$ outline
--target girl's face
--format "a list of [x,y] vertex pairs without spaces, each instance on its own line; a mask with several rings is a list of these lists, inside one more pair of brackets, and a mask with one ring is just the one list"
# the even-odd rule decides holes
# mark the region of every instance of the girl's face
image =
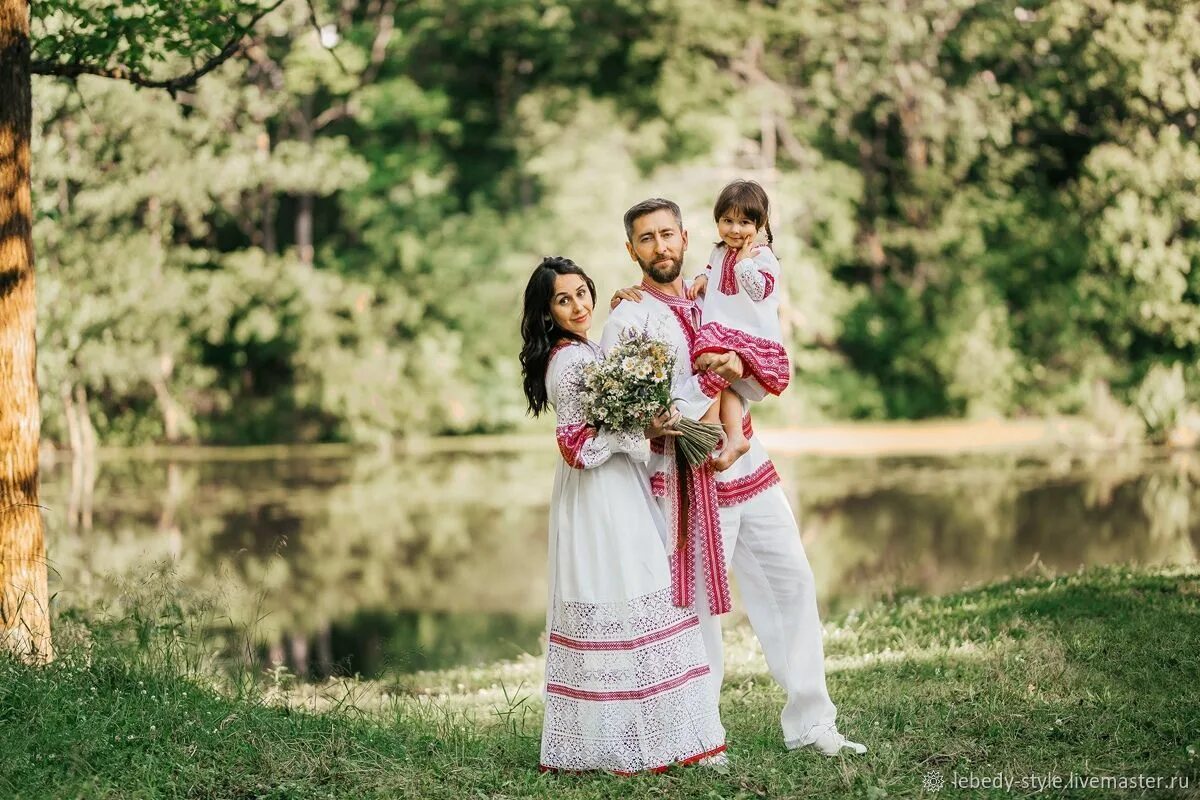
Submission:
[[721,240],[731,249],[740,249],[748,242],[752,242],[758,233],[758,226],[740,209],[730,208],[723,210],[718,219],[718,229]]
[[550,313],[560,328],[585,338],[590,326],[594,302],[587,285],[581,276],[574,274],[557,275],[555,280],[554,291],[550,304]]

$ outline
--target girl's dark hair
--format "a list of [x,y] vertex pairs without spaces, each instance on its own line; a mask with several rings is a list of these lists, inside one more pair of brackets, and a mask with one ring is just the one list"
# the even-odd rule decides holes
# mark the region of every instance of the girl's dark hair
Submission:
[[721,216],[731,210],[739,210],[759,228],[765,228],[769,245],[774,243],[769,220],[769,199],[764,189],[757,182],[738,179],[725,186],[719,195],[714,207],[714,221],[719,222]]
[[561,275],[573,274],[582,277],[589,290],[594,304],[596,300],[595,285],[591,278],[571,260],[563,257],[551,256],[543,259],[533,272],[525,288],[521,330],[523,343],[519,358],[522,366],[523,386],[529,405],[529,410],[535,418],[547,408],[546,372],[553,349],[563,339],[585,342],[584,338],[562,328],[557,324],[550,312],[556,278]]

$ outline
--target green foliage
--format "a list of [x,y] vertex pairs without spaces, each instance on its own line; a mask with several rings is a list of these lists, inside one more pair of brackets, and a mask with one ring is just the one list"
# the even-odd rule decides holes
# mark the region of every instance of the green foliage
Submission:
[[[504,430],[522,423],[516,318],[523,278],[541,255],[572,256],[596,277],[603,298],[640,277],[623,252],[619,216],[634,201],[658,194],[679,200],[692,235],[687,270],[698,270],[711,243],[710,203],[723,182],[737,176],[759,178],[772,196],[777,247],[785,270],[784,326],[799,373],[791,393],[762,409],[780,419],[1079,412],[1090,407],[1098,384],[1128,404],[1154,365],[1183,365],[1184,390],[1195,400],[1200,369],[1200,18],[1193,3],[1068,0],[1051,4],[934,0],[897,5],[795,0],[728,8],[711,0],[490,2],[314,2],[291,0],[261,22],[244,53],[172,99],[82,79],[73,87],[37,81],[34,176],[43,309],[42,368],[47,434],[64,437],[63,391],[83,391],[102,441],[171,438],[231,441],[380,438],[396,433]],[[55,2],[35,4],[36,57],[118,61],[160,76],[204,53],[260,7],[247,3]],[[84,289],[78,319],[64,299]]]
[[191,0],[185,3],[163,0],[41,0],[31,5],[33,28],[35,32],[32,59],[55,65],[88,63],[106,67],[120,66],[129,71],[150,75],[168,61],[191,62],[199,57],[215,54],[264,7],[265,3],[236,0]]

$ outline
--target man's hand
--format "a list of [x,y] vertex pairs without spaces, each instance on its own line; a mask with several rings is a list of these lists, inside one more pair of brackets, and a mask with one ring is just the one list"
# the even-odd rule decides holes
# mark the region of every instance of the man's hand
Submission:
[[694,301],[697,297],[701,297],[705,296],[708,279],[707,275],[700,275],[694,279],[687,291],[687,298]]
[[676,427],[681,415],[673,405],[670,409],[665,410],[652,420],[650,426],[646,428],[645,435],[647,439],[654,439],[663,436],[677,437],[682,434]]
[[615,309],[618,304],[623,300],[628,300],[634,302],[640,302],[642,298],[642,292],[636,285],[618,290],[612,297],[610,303],[610,310]]
[[722,361],[714,365],[710,370],[730,383],[740,379],[744,376],[744,365],[739,355],[735,352],[730,352],[721,357]]

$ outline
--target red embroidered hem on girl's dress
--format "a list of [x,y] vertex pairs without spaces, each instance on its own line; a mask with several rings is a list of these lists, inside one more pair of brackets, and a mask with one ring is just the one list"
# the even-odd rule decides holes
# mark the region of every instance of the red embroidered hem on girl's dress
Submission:
[[706,397],[714,397],[730,385],[728,381],[714,372],[707,371],[699,374],[699,387]]
[[727,507],[739,504],[755,497],[778,483],[780,478],[772,462],[768,460],[749,475],[725,482],[716,482],[718,507]]
[[749,372],[757,379],[764,389],[774,395],[780,395],[790,382],[791,372],[790,362],[785,350],[780,343],[748,334],[742,331],[729,328],[714,322],[705,324],[697,334],[692,350],[692,358],[708,352],[737,352]]
[[650,490],[653,497],[666,497],[666,474],[660,471],[653,474],[650,480]]
[[637,774],[660,774],[665,772],[673,766],[685,766],[692,765],[707,758],[718,755],[726,751],[727,746],[723,744],[715,748],[663,765],[649,768],[636,772],[613,770],[593,770],[589,771],[575,770],[565,770],[540,764],[539,771],[545,773],[581,775],[590,772],[604,772],[623,777],[630,777]]

